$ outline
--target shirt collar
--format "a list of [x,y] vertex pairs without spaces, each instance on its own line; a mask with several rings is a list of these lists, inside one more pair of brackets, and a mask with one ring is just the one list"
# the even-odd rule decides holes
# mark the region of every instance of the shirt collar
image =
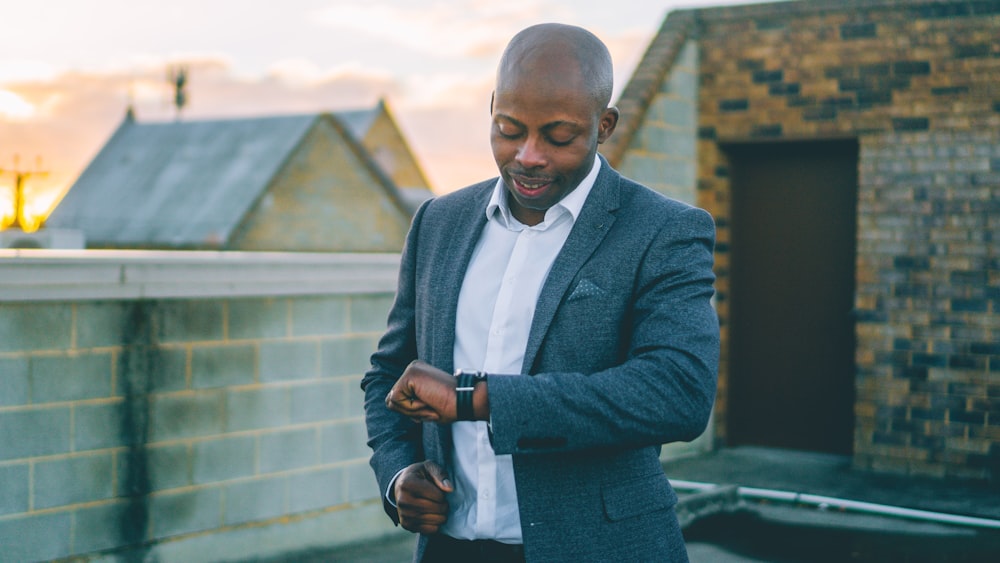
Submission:
[[[595,154],[594,163],[590,171],[577,187],[546,211],[543,224],[548,223],[566,211],[570,214],[574,222],[578,217],[587,198],[596,182],[601,166],[601,159]],[[506,228],[520,230],[524,226],[510,213],[505,185],[501,176],[497,181],[486,209],[487,220],[497,220]]]

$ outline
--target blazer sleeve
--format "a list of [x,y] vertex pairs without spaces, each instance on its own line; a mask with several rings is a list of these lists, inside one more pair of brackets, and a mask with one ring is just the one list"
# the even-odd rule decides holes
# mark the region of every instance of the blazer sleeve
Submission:
[[532,454],[599,448],[633,448],[694,439],[706,428],[715,397],[719,350],[719,321],[711,301],[714,290],[713,255],[715,232],[713,218],[701,209],[687,207],[669,218],[652,238],[633,269],[621,262],[606,267],[636,272],[622,319],[602,318],[605,312],[594,310],[574,324],[574,333],[546,334],[546,338],[575,338],[582,356],[588,351],[588,323],[620,323],[625,353],[621,362],[590,373],[585,362],[562,358],[557,369],[552,369],[554,361],[543,361],[542,371],[531,377],[491,377],[488,381],[493,447],[497,454]]
[[423,204],[415,214],[402,252],[396,296],[388,317],[387,328],[380,340],[376,351],[371,357],[371,368],[362,378],[361,387],[364,392],[364,407],[369,446],[373,452],[370,461],[378,482],[385,510],[392,520],[398,525],[398,512],[386,499],[387,488],[398,471],[423,459],[420,425],[400,414],[389,410],[385,404],[385,397],[410,362],[417,358],[415,318],[416,295],[415,282],[419,225],[429,201]]

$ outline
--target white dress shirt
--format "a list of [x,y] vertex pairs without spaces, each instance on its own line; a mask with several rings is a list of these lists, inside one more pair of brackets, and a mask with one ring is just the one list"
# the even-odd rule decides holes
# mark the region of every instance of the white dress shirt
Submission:
[[[459,369],[484,371],[493,376],[520,374],[537,300],[552,265],[568,237],[600,170],[600,159],[596,157],[592,169],[576,189],[546,211],[543,222],[529,228],[511,214],[503,181],[499,179],[485,211],[488,219],[465,274],[459,297],[455,331],[454,366]],[[522,543],[522,538],[511,455],[495,455],[489,442],[487,422],[454,422],[452,429],[455,451],[450,471],[455,490],[448,495],[449,516],[441,532],[458,539],[491,539],[507,543]]]

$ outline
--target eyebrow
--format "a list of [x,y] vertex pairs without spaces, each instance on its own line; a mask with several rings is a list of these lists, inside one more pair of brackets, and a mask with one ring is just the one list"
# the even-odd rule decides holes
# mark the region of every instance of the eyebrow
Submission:
[[[571,121],[557,120],[543,125],[540,129],[545,133],[561,126],[569,127],[577,131],[583,129],[583,127],[577,123]],[[494,119],[504,119],[521,128],[526,128],[526,125],[520,121],[508,115],[500,113],[497,113]]]

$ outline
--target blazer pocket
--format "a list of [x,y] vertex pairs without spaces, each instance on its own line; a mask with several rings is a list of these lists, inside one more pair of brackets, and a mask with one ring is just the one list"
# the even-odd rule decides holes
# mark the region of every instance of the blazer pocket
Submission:
[[602,501],[606,517],[612,521],[616,521],[656,511],[674,507],[678,500],[676,494],[670,486],[665,474],[661,473],[607,484],[602,487]]
[[598,297],[602,296],[607,292],[606,291],[588,279],[580,279],[566,301],[572,301],[578,299],[589,297]]

